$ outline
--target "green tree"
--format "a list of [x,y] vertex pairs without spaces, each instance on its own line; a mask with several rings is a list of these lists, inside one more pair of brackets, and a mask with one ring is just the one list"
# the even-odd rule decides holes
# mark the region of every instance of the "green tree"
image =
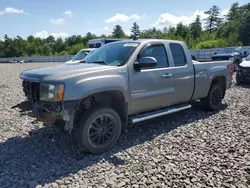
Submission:
[[42,50],[41,55],[46,56],[51,56],[52,55],[52,51],[51,47],[47,44],[45,44],[42,48]]
[[141,38],[147,38],[145,39],[152,38],[156,38],[158,39],[163,38],[163,34],[161,30],[157,30],[154,26],[152,29],[148,29],[141,32],[140,37]]
[[244,22],[241,26],[240,24],[239,33],[239,38],[242,42],[243,45],[250,45],[250,12],[249,10],[249,15],[245,18]]
[[113,28],[112,37],[117,38],[125,38],[125,32],[124,32],[122,27],[119,25],[117,25]]
[[38,49],[37,48],[37,47],[35,43],[28,43],[25,50],[28,56],[32,56],[36,54],[37,54]]
[[163,33],[168,33],[168,27],[166,25],[163,29]]
[[140,29],[139,25],[135,22],[134,22],[131,29],[131,37],[139,37],[141,32]]
[[177,24],[176,29],[175,36],[178,37],[179,36],[184,39],[185,38],[187,38],[189,30],[187,26],[183,25],[181,21],[180,23]]
[[98,37],[94,34],[90,32],[87,32],[86,35],[86,42],[92,39],[94,39]]
[[200,15],[197,15],[196,20],[192,23],[190,24],[190,28],[191,36],[196,39],[197,39],[201,36],[202,30],[202,24],[200,19]]
[[70,55],[74,55],[78,53],[76,52],[78,52],[82,49],[87,48],[85,47],[87,46],[82,43],[74,45],[69,49],[68,54]]
[[27,37],[27,42],[29,43],[33,43],[35,41],[35,37],[31,35]]
[[3,48],[4,57],[14,57],[18,54],[16,54],[16,49],[14,45],[13,39],[9,38],[8,35],[5,35],[4,38],[3,46],[4,50]]
[[4,50],[4,44],[2,40],[0,40],[0,57],[4,57],[5,56],[4,52],[3,48]]
[[207,11],[203,12],[209,16],[205,19],[206,23],[206,26],[205,26],[208,32],[209,30],[210,34],[211,32],[216,31],[218,27],[222,22],[222,18],[220,16],[220,8],[217,6],[215,5]]
[[237,2],[232,4],[228,14],[226,16],[229,21],[236,20],[240,18],[241,18],[241,13],[239,5],[239,3]]
[[170,27],[168,30],[168,35],[170,39],[174,39],[176,35],[176,28],[174,27]]

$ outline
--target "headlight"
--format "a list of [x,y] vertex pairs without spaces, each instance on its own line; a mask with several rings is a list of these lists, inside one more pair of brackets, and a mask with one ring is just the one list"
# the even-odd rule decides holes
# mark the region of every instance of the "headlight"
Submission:
[[41,83],[40,86],[40,100],[43,101],[61,101],[63,100],[64,88],[64,84],[51,84]]

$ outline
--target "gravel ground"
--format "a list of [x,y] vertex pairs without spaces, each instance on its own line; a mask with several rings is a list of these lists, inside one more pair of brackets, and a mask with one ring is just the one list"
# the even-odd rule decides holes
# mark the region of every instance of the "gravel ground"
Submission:
[[35,120],[25,114],[20,116],[20,110],[12,107],[24,100],[19,74],[26,69],[51,65],[46,63],[40,64],[35,63],[31,64],[0,64],[0,187],[100,187],[231,187],[250,187],[250,88],[246,86],[233,86],[227,93],[221,110],[217,112],[206,112],[201,110],[198,103],[194,103],[192,109],[139,124],[129,128],[127,133],[123,135],[114,149],[101,155],[88,155],[80,152],[75,146],[73,138],[56,127],[43,127],[41,123],[31,123]]

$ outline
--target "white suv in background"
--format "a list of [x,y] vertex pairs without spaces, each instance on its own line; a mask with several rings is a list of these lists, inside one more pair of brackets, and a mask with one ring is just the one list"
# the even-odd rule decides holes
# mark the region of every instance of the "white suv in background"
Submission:
[[84,59],[87,55],[93,52],[96,48],[86,48],[88,49],[83,49],[78,52],[72,59],[64,63],[67,64],[71,64],[78,63]]

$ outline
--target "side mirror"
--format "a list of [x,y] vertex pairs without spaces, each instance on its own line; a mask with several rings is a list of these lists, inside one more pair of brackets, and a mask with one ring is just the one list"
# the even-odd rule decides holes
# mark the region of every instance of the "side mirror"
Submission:
[[134,68],[138,70],[138,69],[145,68],[151,68],[156,67],[157,63],[157,60],[153,57],[141,57],[143,58],[139,58],[137,62],[134,63]]

